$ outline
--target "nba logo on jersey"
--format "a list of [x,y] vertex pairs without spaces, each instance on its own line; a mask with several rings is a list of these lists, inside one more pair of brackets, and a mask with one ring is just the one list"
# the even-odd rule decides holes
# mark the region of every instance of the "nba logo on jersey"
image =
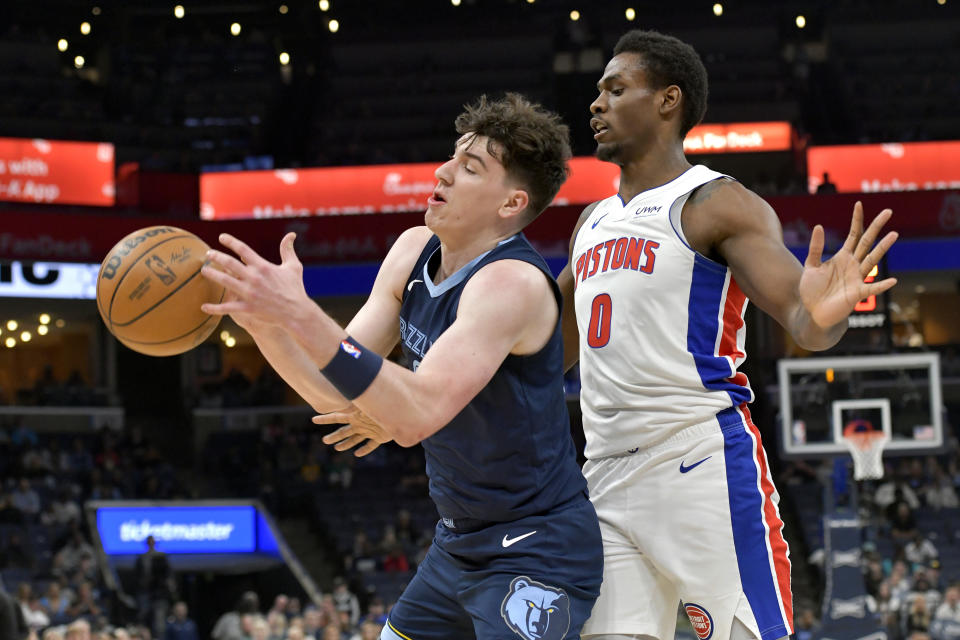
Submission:
[[355,359],[359,359],[361,355],[361,351],[356,347],[352,344],[345,340],[341,341],[341,349],[346,353]]
[[699,640],[709,640],[714,632],[712,617],[702,606],[693,603],[684,604],[684,609]]

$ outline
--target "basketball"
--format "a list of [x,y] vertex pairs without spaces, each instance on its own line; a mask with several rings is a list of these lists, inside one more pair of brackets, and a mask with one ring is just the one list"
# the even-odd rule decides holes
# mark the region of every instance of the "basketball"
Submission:
[[202,303],[222,301],[225,289],[200,275],[208,247],[205,242],[190,232],[171,226],[154,226],[137,230],[120,240],[102,261],[97,280],[97,303],[101,317],[112,334],[130,349],[150,356],[169,356],[186,352],[204,341],[217,327],[220,318],[201,312]]

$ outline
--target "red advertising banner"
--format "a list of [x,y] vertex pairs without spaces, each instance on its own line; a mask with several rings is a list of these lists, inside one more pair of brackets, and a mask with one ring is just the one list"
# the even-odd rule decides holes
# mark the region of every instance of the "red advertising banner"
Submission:
[[[244,218],[299,217],[370,213],[390,213],[425,210],[427,199],[438,183],[434,173],[439,163],[412,163],[407,164],[212,173],[202,174],[200,178],[200,217],[205,220]],[[553,204],[585,204],[614,192],[618,186],[619,168],[591,157],[574,158],[570,164],[571,174]]]
[[808,189],[813,194],[823,181],[823,174],[828,172],[830,182],[836,185],[838,192],[861,192],[866,193],[960,188],[960,141],[827,146],[814,146],[807,149]]
[[113,206],[115,201],[114,145],[106,143],[55,141],[36,139],[0,138],[0,200],[18,202],[70,204],[96,206]]
[[792,125],[784,121],[720,124],[704,124],[693,127],[684,140],[684,151],[688,154],[726,153],[760,152],[767,151],[785,151],[791,149],[793,136]]
[[[227,232],[239,237],[268,259],[279,261],[278,248],[280,240],[287,231],[297,232],[296,249],[304,263],[371,262],[382,259],[399,234],[410,227],[423,224],[423,211],[386,215],[362,215],[246,220],[207,221],[151,217],[21,212],[0,212],[0,260],[25,260],[71,262],[99,262],[119,239],[136,229],[157,224],[170,224],[193,231],[212,246],[217,246],[218,233]],[[888,227],[906,237],[960,237],[960,192],[948,190],[873,194],[814,196],[790,196],[767,198],[780,217],[788,246],[806,246],[814,224],[824,224],[830,246],[841,243],[848,231],[854,203],[862,200],[868,220],[887,207],[894,209],[894,216]],[[539,251],[549,256],[566,256],[569,237],[583,206],[551,207],[524,231]]]

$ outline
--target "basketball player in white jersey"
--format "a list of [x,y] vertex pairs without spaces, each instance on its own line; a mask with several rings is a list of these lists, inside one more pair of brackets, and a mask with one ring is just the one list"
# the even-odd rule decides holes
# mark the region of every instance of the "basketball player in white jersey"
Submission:
[[598,157],[621,166],[619,193],[585,208],[570,242],[570,262],[558,279],[565,296],[564,323],[568,367],[579,358],[587,477],[603,534],[605,568],[601,594],[582,633],[588,639],[674,638],[678,601],[682,603],[700,640],[778,639],[793,633],[789,559],[778,511],[778,498],[757,430],[746,405],[754,398],[747,379],[737,368],[744,359],[744,313],[748,298],[778,321],[807,350],[826,350],[840,339],[856,302],[894,286],[894,278],[867,285],[863,280],[897,238],[890,232],[872,248],[891,211],[881,212],[864,233],[859,202],[844,247],[828,261],[821,261],[825,232],[814,228],[806,261],[802,267],[784,245],[777,215],[765,201],[731,178],[687,162],[681,144],[687,132],[701,120],[706,109],[707,73],[692,46],[656,32],[632,31],[621,38],[598,84],[599,95],[590,107]]

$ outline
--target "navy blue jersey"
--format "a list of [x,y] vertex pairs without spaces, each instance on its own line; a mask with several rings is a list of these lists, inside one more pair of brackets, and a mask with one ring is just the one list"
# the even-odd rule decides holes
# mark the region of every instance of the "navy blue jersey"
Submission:
[[[586,485],[577,462],[569,425],[562,378],[562,341],[559,318],[552,337],[538,353],[522,356],[509,355],[486,386],[450,423],[423,442],[430,493],[442,518],[504,522],[547,511],[586,492]],[[407,282],[400,314],[401,344],[410,368],[415,370],[434,341],[455,321],[461,293],[469,279],[488,263],[504,259],[521,260],[537,266],[549,280],[559,305],[562,299],[545,261],[520,233],[478,257],[435,286],[432,277],[440,263],[440,241],[435,235],[427,242]]]

